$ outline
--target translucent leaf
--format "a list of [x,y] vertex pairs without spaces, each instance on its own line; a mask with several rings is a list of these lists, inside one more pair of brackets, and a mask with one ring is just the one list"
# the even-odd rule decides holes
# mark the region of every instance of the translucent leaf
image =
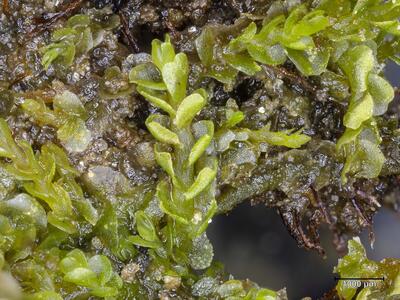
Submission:
[[76,226],[72,223],[71,217],[67,214],[63,212],[60,212],[57,210],[53,211],[52,211],[47,214],[48,223],[49,223],[60,230],[61,230],[69,234],[74,234],[78,231],[77,230]]
[[217,135],[216,139],[217,143],[217,149],[219,152],[223,152],[229,149],[231,142],[233,142],[236,138],[236,133],[231,130],[225,130],[221,131],[217,131]]
[[75,249],[70,252],[69,252],[65,258],[61,260],[60,264],[60,268],[63,273],[67,273],[75,269],[80,267],[83,268],[87,268],[88,264],[85,255],[82,251],[78,249]]
[[360,127],[363,122],[371,118],[373,114],[374,104],[373,99],[369,93],[365,93],[364,96],[356,100],[352,99],[343,120],[344,125],[349,128],[356,129]]
[[86,150],[89,145],[91,141],[91,132],[87,128],[85,123],[82,119],[74,117],[76,118],[71,118],[67,120],[64,125],[61,126],[57,132],[57,136],[62,144],[68,151],[73,152],[82,152]]
[[315,75],[319,75],[325,71],[329,60],[330,55],[328,50],[322,49],[314,49],[306,51],[302,51],[290,49],[287,49],[287,54],[290,59],[296,66],[298,70],[302,73],[307,76]]
[[223,127],[227,128],[231,128],[235,126],[241,122],[245,117],[244,113],[240,111],[236,111],[228,114],[228,111],[227,114],[227,120],[224,122]]
[[368,46],[364,45],[360,45],[352,48],[345,53],[342,57],[339,62],[340,66],[344,71],[349,79],[351,88],[353,92],[358,94],[366,91],[368,87],[368,83],[367,82],[369,73],[372,71],[375,63],[374,58],[373,51]]
[[72,28],[66,27],[68,28],[61,28],[54,31],[52,35],[52,40],[57,41],[64,39],[69,39],[74,38],[75,35],[78,34],[78,31]]
[[182,207],[176,208],[171,198],[169,185],[168,182],[164,181],[160,181],[158,185],[157,186],[157,196],[160,201],[160,207],[164,213],[165,213],[171,217],[178,222],[188,226],[189,222],[186,217],[187,216],[183,216],[184,212]]
[[377,75],[371,73],[368,77],[368,90],[372,97],[374,101],[374,105],[373,114],[375,116],[384,114],[387,111],[388,105],[394,98],[394,92],[393,88],[390,83],[381,77]]
[[210,69],[207,74],[207,76],[211,77],[229,86],[233,85],[236,79],[237,73],[238,75],[238,70],[228,65],[214,64],[212,65],[211,65]]
[[107,99],[114,99],[127,96],[134,92],[134,85],[128,83],[125,74],[123,74],[118,66],[108,67],[104,72],[104,75],[100,81],[100,95]]
[[340,142],[345,146],[344,142],[354,142],[347,148],[347,157],[341,173],[342,181],[347,182],[346,174],[349,173],[355,177],[362,178],[375,178],[379,175],[385,161],[385,157],[379,147],[381,141],[378,130],[375,125],[372,123],[367,126],[363,130],[357,137],[355,135],[358,131],[345,131],[345,140]]
[[48,222],[49,223],[56,228],[69,234],[75,234],[77,231],[77,229],[73,223],[72,223],[70,218],[65,216],[64,214],[56,214],[56,213],[52,211],[50,212],[49,212],[47,216]]
[[160,108],[166,112],[172,117],[174,117],[176,113],[174,109],[168,104],[168,98],[166,94],[162,92],[152,90],[145,88],[141,86],[137,86],[137,91],[151,103],[155,106],[159,108]]
[[214,131],[214,125],[212,121],[203,121],[205,124],[207,128],[207,134],[205,134],[198,139],[195,143],[191,150],[190,155],[189,153],[188,164],[189,166],[193,165],[201,156],[205,151],[211,142],[213,137]]
[[341,149],[344,146],[350,143],[355,142],[357,138],[361,132],[363,128],[361,127],[358,128],[354,130],[350,128],[346,128],[346,129],[343,135],[338,140],[336,145],[337,149]]
[[197,39],[195,41],[196,49],[199,57],[203,65],[208,67],[208,66],[212,65],[214,53],[213,55],[214,48],[215,36],[213,30],[209,27],[204,27],[201,33]]
[[261,70],[261,67],[254,61],[250,55],[243,53],[231,54],[233,53],[225,53],[224,58],[229,65],[238,70],[246,74],[247,75],[252,76],[254,75]]
[[20,150],[17,145],[14,141],[7,123],[4,119],[0,118],[0,156],[9,158],[14,159],[17,155],[17,157],[22,155]]
[[48,108],[42,100],[38,100],[26,99],[21,105],[22,109],[37,120],[40,124],[49,125],[56,127],[60,126],[61,122],[60,118],[52,111]]
[[86,28],[79,36],[79,40],[75,43],[75,48],[77,53],[81,54],[85,54],[89,52],[94,46],[94,43],[92,33],[90,28]]
[[245,293],[243,285],[241,281],[232,279],[225,282],[221,285],[218,287],[217,292],[222,298],[227,298],[237,296],[243,298],[244,298],[245,294]]
[[[47,182],[39,182],[40,183],[34,182],[28,182],[24,184],[24,189],[31,195],[44,201],[49,205],[51,209],[56,211],[63,210],[65,207],[65,212],[70,211],[71,207],[67,207],[67,199],[64,198],[69,196],[65,191],[61,190],[66,193],[60,196],[60,200],[58,203],[54,198],[55,194],[58,194],[56,190],[51,183]],[[25,180],[22,177],[21,180]]]
[[291,11],[284,24],[284,29],[283,27],[284,33],[285,35],[290,36],[295,25],[296,24],[300,21],[303,16],[307,13],[307,9],[305,4],[303,4],[296,7]]
[[62,51],[60,57],[60,63],[67,67],[72,65],[73,62],[75,57],[76,51],[75,45],[74,45],[70,43],[66,43],[62,45]]
[[85,268],[76,268],[69,272],[64,276],[64,280],[68,282],[74,283],[74,284],[83,286],[88,287],[94,287],[98,285],[97,277],[96,273],[89,269]]
[[274,18],[270,21],[264,24],[260,31],[256,36],[256,40],[264,41],[267,40],[267,39],[271,32],[272,32],[276,29],[278,25],[282,24],[285,20],[285,16],[284,15],[280,15]]
[[[97,47],[99,44],[103,42],[105,34],[106,31],[101,28],[92,28],[92,35],[93,43],[93,47]],[[114,15],[118,18],[119,19],[119,16]],[[103,23],[102,23],[103,25],[105,24]],[[119,22],[119,20],[117,21]]]
[[30,196],[26,194],[20,194],[11,199],[5,200],[0,202],[0,212],[6,211],[6,210],[15,212],[22,215],[27,216],[32,219],[39,228],[44,229],[47,227],[47,219],[46,212],[40,204],[35,199]]
[[152,114],[146,121],[146,125],[149,130],[154,137],[159,141],[168,144],[174,145],[180,147],[181,145],[179,138],[175,133],[160,124],[154,120],[156,116]]
[[[342,102],[347,101],[350,95],[348,82],[346,77],[327,70],[323,73],[321,74],[319,82],[320,82],[322,90],[323,89],[327,89],[329,94],[330,95],[338,100]],[[332,61],[332,58],[329,60]]]
[[172,157],[170,153],[166,152],[161,152],[157,150],[157,146],[155,146],[154,153],[155,153],[155,157],[157,162],[170,177],[173,178],[175,177],[175,173],[174,171]]
[[76,28],[83,27],[90,25],[90,18],[88,15],[80,14],[76,14],[68,19],[66,25],[68,27]]
[[98,297],[102,297],[107,299],[109,297],[117,296],[119,292],[118,289],[119,288],[109,287],[97,287],[91,290],[91,294]]
[[[17,140],[18,146],[14,143],[15,147],[14,152],[19,154],[19,156],[12,156],[13,160],[19,163],[10,164],[6,166],[7,171],[19,180],[40,180],[43,174],[43,170],[39,164],[36,158],[32,148],[30,144],[25,140]],[[24,157],[25,159],[22,164],[19,160]]]
[[135,67],[131,70],[129,74],[129,78],[130,82],[132,82],[142,86],[149,89],[162,90],[166,90],[166,87],[162,79],[160,72],[153,63],[144,63],[146,64],[141,64]]
[[232,52],[238,52],[242,51],[246,48],[246,44],[250,42],[254,37],[257,31],[257,25],[253,22],[251,22],[242,32],[239,36],[231,40],[228,46],[229,51]]
[[51,48],[53,49],[48,49],[44,54],[42,58],[41,64],[42,64],[45,70],[47,70],[53,61],[57,59],[58,56],[62,53],[63,49],[61,48]]
[[367,140],[361,140],[358,145],[359,148],[356,152],[350,159],[351,165],[349,169],[350,173],[359,178],[374,178],[378,177],[382,169],[385,159],[383,154],[378,145]]
[[250,43],[247,45],[247,49],[251,57],[255,60],[261,63],[269,65],[276,65],[283,64],[286,60],[287,57],[285,51],[282,46],[278,44],[270,46],[265,45],[256,43]]
[[54,158],[57,168],[58,172],[63,175],[69,175],[78,176],[80,173],[73,167],[72,167],[66,154],[63,149],[59,147],[52,143],[48,143],[44,145],[43,145],[41,149],[42,154],[43,153],[47,153],[50,155],[54,156]]
[[67,90],[60,95],[56,95],[56,96],[53,101],[54,111],[57,113],[63,114],[67,114],[72,116],[76,116],[80,118],[85,119],[87,118],[87,114],[85,109],[81,101],[78,96],[71,92]]
[[305,36],[295,39],[283,36],[278,40],[287,48],[289,48],[295,50],[303,50],[301,51],[307,50],[311,50],[316,47],[312,38],[308,36]]
[[206,100],[201,94],[197,93],[193,93],[185,98],[181,103],[178,108],[176,114],[175,121],[174,119],[174,124],[180,129],[187,126],[191,123],[193,118],[199,113],[206,104]]
[[[74,198],[74,194],[71,198],[74,206],[80,215],[84,217],[86,221],[88,221],[91,225],[95,226],[99,218],[99,215],[96,209],[95,209],[90,201],[82,195],[75,197]],[[75,181],[74,184],[75,186],[80,188],[80,187]]]
[[257,292],[255,300],[276,300],[278,296],[278,295],[276,292],[269,289],[262,288]]
[[300,133],[299,131],[292,133],[291,134],[291,130],[287,130],[283,131],[275,132],[270,131],[270,126],[268,125],[261,129],[252,131],[249,131],[249,135],[252,140],[259,142],[265,142],[272,145],[279,146],[284,146],[290,148],[298,148],[310,141],[311,137]]
[[115,251],[119,248],[120,242],[120,235],[118,229],[120,225],[118,220],[117,213],[111,204],[108,202],[104,208],[103,213],[101,217],[97,223],[95,232],[103,244],[107,247]]
[[44,49],[44,53],[41,62],[45,69],[47,70],[51,63],[57,59],[58,62],[67,67],[72,64],[75,57],[76,51],[75,45],[71,41],[67,40],[63,40],[62,42],[56,43],[51,44]]
[[187,57],[184,53],[180,53],[175,56],[174,61],[168,63],[163,66],[162,71],[162,76],[169,93],[171,94],[173,104],[176,106],[183,100],[186,95],[186,89],[189,70]]
[[135,213],[136,220],[136,224],[137,230],[140,236],[144,239],[148,241],[153,241],[153,242],[158,240],[158,236],[157,235],[156,230],[150,218],[143,211],[139,211]]
[[89,268],[96,273],[100,283],[100,285],[104,285],[110,280],[113,275],[113,271],[112,266],[109,260],[106,256],[102,255],[96,255],[92,257],[91,257],[88,262]]
[[161,41],[156,39],[152,41],[152,60],[155,65],[161,70],[163,69],[164,65],[173,61],[175,57],[175,52],[170,40],[169,36],[167,34],[165,42],[161,42]]
[[323,15],[325,12],[321,10],[314,10],[306,15],[303,19],[293,26],[291,33],[292,34],[296,36],[310,36],[318,32],[323,30],[329,26],[330,26],[329,19]]
[[144,239],[139,236],[131,236],[127,238],[127,240],[135,245],[142,247],[154,249],[160,248],[162,246],[160,242],[158,241],[148,241]]
[[195,181],[191,186],[184,194],[186,199],[192,199],[202,192],[202,191],[208,187],[215,178],[216,176],[216,170],[214,170],[208,167],[204,167],[198,174],[195,180]]

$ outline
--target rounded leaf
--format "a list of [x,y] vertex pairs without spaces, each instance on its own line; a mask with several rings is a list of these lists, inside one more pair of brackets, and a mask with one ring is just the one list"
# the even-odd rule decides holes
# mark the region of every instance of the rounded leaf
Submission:
[[172,102],[177,105],[183,100],[186,95],[186,91],[189,69],[187,56],[183,53],[180,53],[175,56],[174,61],[168,63],[163,66],[162,71],[162,76],[165,84],[169,93],[170,93]]
[[174,109],[168,103],[168,96],[166,93],[154,90],[151,90],[146,88],[142,86],[137,86],[137,91],[147,100],[152,104],[157,107],[160,108],[166,112],[172,117],[174,117],[176,113]]
[[54,110],[57,113],[70,115],[79,117],[80,118],[85,119],[87,118],[87,114],[85,109],[79,97],[75,94],[67,90],[60,95],[58,95],[54,98],[53,102]]
[[177,134],[168,129],[159,123],[153,120],[155,117],[155,115],[149,117],[146,121],[146,125],[150,132],[158,141],[180,147],[181,143]]
[[82,119],[75,117],[68,119],[66,123],[62,126],[61,126],[57,132],[57,135],[60,141],[67,150],[71,152],[82,152],[86,150],[90,143],[92,138],[91,133],[87,128],[85,123]]
[[0,202],[0,211],[6,210],[11,210],[20,214],[26,216],[30,217],[36,224],[39,228],[44,229],[47,227],[47,219],[46,212],[40,204],[32,197],[27,194],[20,194],[11,199]]
[[70,252],[69,252],[65,258],[61,260],[60,264],[60,268],[63,273],[67,273],[77,268],[87,268],[88,264],[85,255],[82,251],[78,249],[75,249]]
[[187,126],[191,123],[193,118],[197,115],[206,104],[206,100],[200,93],[194,93],[183,99],[177,110],[175,119],[174,120],[174,124],[180,129]]
[[93,271],[89,269],[85,268],[76,268],[64,275],[64,280],[68,282],[69,282],[86,287],[94,287],[98,286],[99,282],[98,284],[97,274]]
[[160,72],[157,68],[153,63],[145,63],[137,66],[132,69],[129,74],[129,78],[130,82],[140,85],[149,89],[161,90],[165,90],[166,88],[161,76]]
[[371,118],[373,114],[374,104],[372,96],[368,92],[360,99],[356,100],[352,99],[350,103],[349,107],[344,117],[343,122],[345,126],[354,130],[360,127],[363,122]]
[[148,217],[146,213],[142,211],[138,211],[135,215],[136,219],[136,227],[139,234],[142,238],[148,241],[156,241],[159,239],[158,238],[155,227],[154,226],[151,219]]
[[191,186],[184,194],[186,199],[192,199],[202,192],[204,189],[208,187],[215,178],[217,173],[215,169],[212,169],[208,167],[204,167],[199,173],[196,178],[194,183]]
[[375,74],[369,74],[368,79],[368,90],[372,97],[374,101],[373,115],[376,116],[384,114],[388,108],[388,104],[393,100],[394,96],[394,92],[393,88],[390,83],[381,77]]
[[96,255],[92,257],[91,257],[88,262],[89,268],[96,273],[99,279],[101,285],[103,285],[107,283],[111,278],[113,274],[113,271],[112,266],[109,260],[106,256],[102,255]]

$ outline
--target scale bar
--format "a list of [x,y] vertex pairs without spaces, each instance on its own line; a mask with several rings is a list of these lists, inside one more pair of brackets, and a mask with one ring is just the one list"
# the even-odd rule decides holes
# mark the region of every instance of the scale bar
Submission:
[[344,280],[361,280],[359,281],[368,280],[378,280],[383,281],[386,279],[383,277],[334,277],[335,281]]

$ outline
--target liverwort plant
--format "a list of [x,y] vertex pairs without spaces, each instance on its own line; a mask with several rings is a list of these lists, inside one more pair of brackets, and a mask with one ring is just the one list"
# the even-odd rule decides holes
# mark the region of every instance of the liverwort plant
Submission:
[[87,113],[79,97],[70,91],[67,90],[53,98],[53,109],[50,109],[43,100],[25,99],[21,106],[23,110],[35,119],[35,121],[42,125],[49,125],[57,129],[57,137],[66,149],[71,152],[82,152],[87,148],[91,140],[91,133],[87,128],[85,122],[88,117]]
[[[176,54],[168,36],[164,42],[155,39],[152,43],[152,62],[136,66],[130,72],[130,81],[137,84],[137,91],[151,103],[168,114],[152,114],[147,118],[146,123],[147,128],[157,141],[154,150],[156,160],[168,176],[160,179],[157,188],[157,195],[161,209],[167,216],[167,223],[164,229],[166,236],[165,241],[167,252],[176,260],[184,264],[188,263],[195,269],[204,269],[210,265],[212,257],[212,248],[204,233],[210,220],[216,211],[217,206],[215,198],[214,182],[216,177],[218,164],[216,156],[212,151],[207,151],[214,135],[214,125],[212,121],[204,120],[193,122],[195,117],[207,103],[207,94],[205,90],[199,88],[188,95],[187,86],[189,71],[188,59],[184,53]],[[136,216],[139,235],[131,239],[135,244],[152,248],[159,248],[161,243],[149,218],[142,212],[138,212]],[[198,252],[200,247],[204,254],[201,259],[193,252]],[[173,237],[180,236],[179,240]]]
[[[196,49],[198,56],[176,52],[168,34],[164,41],[153,40],[151,55],[144,53],[129,54],[124,38],[135,44],[135,36],[150,24],[141,12],[125,15],[131,6],[116,8],[117,14],[111,15],[110,6],[100,10],[92,8],[93,2],[71,1],[83,5],[79,14],[47,25],[55,26],[49,45],[37,50],[42,54],[42,65],[47,72],[24,63],[13,70],[0,70],[0,115],[8,120],[0,120],[0,298],[41,300],[46,299],[166,299],[287,300],[285,289],[276,292],[259,286],[249,280],[238,280],[224,272],[220,263],[213,261],[213,247],[205,232],[214,215],[225,213],[246,199],[259,201],[277,210],[299,246],[320,251],[318,227],[326,222],[335,233],[335,245],[340,249],[347,238],[370,224],[377,205],[398,204],[388,196],[397,186],[400,164],[397,114],[387,111],[395,90],[381,75],[387,58],[399,63],[399,32],[400,0],[350,0],[279,1],[249,1],[252,13],[228,18],[222,25],[211,21],[199,31],[183,30],[173,33],[184,41],[182,49]],[[349,241],[347,255],[340,259],[335,272],[342,277],[385,277],[384,284],[357,291],[339,281],[335,291],[340,299],[396,299],[400,292],[400,260],[391,259],[375,262],[368,259],[359,239]],[[19,57],[32,57],[36,43],[29,43],[29,52],[17,45],[17,57],[5,52],[7,67]],[[83,80],[74,86],[68,86],[74,71],[84,71]],[[37,128],[52,126],[57,134],[43,136]],[[34,97],[50,90],[58,92],[53,99]],[[172,31],[172,27],[161,22],[157,26],[157,33]],[[8,44],[21,40],[20,31],[14,30]],[[154,107],[143,109],[139,93]],[[85,105],[77,95],[85,95],[90,102]],[[134,26],[137,15],[145,26]],[[144,124],[148,131],[142,129],[142,118],[150,112]],[[137,8],[149,5],[144,1],[138,1]],[[13,136],[29,136],[29,142]],[[113,33],[120,21],[123,26]]]
[[[0,118],[0,157],[10,159],[12,162],[5,165],[5,169],[17,180],[21,182],[24,189],[27,193],[41,200],[47,204],[50,210],[47,214],[47,219],[49,223],[63,231],[70,233],[75,233],[77,229],[78,214],[82,216],[93,225],[97,222],[97,212],[88,200],[84,196],[81,187],[76,183],[75,178],[78,174],[76,170],[71,167],[67,157],[63,150],[53,144],[47,144],[43,146],[40,152],[35,153],[29,143],[24,140],[20,140],[14,141],[9,128],[5,120]],[[73,205],[77,208],[77,212],[73,210]]]
[[385,157],[379,147],[381,139],[374,117],[379,116],[385,113],[389,103],[394,99],[394,91],[391,85],[383,78],[376,73],[376,59],[371,48],[365,45],[359,45],[346,51],[340,59],[339,64],[344,73],[348,76],[352,93],[347,111],[344,117],[343,122],[346,127],[346,131],[337,143],[337,148],[343,151],[346,156],[346,162],[342,171],[342,180],[347,181],[345,174],[350,173],[356,177],[371,178],[378,177],[385,161]]
[[400,2],[396,0],[387,2],[379,0],[367,1],[358,1],[354,5],[352,1],[328,0],[317,1],[316,6],[311,9],[310,5],[304,4],[295,7],[289,13],[277,10],[275,18],[266,17],[260,27],[254,21],[245,27],[246,20],[230,26],[212,25],[206,26],[195,42],[198,55],[203,68],[203,75],[213,78],[229,86],[233,85],[239,71],[251,76],[262,70],[260,65],[273,66],[283,65],[289,60],[302,76],[334,75],[337,79],[345,75],[351,94],[343,121],[346,130],[337,143],[338,152],[342,154],[345,161],[342,171],[342,183],[346,182],[348,173],[357,178],[375,178],[379,175],[386,159],[380,148],[381,139],[375,118],[384,114],[394,97],[393,87],[380,74],[379,63],[387,57],[398,63],[398,38],[400,34],[399,18],[400,14],[399,10]]
[[[309,11],[306,4],[302,4],[291,11],[288,16],[281,14],[271,19],[265,19],[262,26],[258,28],[255,22],[251,22],[248,26],[241,30],[240,34],[230,40],[226,38],[232,29],[227,28],[223,30],[218,26],[211,25],[204,28],[201,34],[196,41],[196,47],[200,60],[206,68],[205,75],[212,77],[221,82],[229,84],[234,81],[239,71],[249,75],[253,75],[261,70],[260,64],[273,65],[281,65],[289,58],[304,75],[319,75],[325,70],[329,59],[329,51],[316,45],[312,37],[330,26],[330,21],[323,10],[317,10]],[[216,39],[225,41],[222,45],[214,42]]]
[[65,27],[58,29],[54,31],[51,38],[52,42],[41,50],[43,51],[42,63],[43,67],[47,70],[52,63],[56,62],[66,67],[71,66],[76,56],[85,54],[101,43],[104,39],[105,34],[107,30],[111,30],[119,25],[119,17],[113,14],[107,22],[100,22],[94,18],[87,15],[77,14],[68,19]]
[[91,295],[102,298],[111,299],[119,293],[119,290],[122,286],[122,281],[118,274],[113,271],[112,264],[106,256],[102,255],[97,255],[93,256],[88,260],[85,255],[85,253],[78,249],[75,249],[68,253],[60,262],[60,270],[65,274],[64,281],[88,288]]

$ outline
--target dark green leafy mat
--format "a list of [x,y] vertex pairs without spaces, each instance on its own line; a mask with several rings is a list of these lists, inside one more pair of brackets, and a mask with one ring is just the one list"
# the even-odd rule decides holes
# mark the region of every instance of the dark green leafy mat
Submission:
[[385,277],[384,283],[358,291],[339,280],[336,289],[325,295],[325,299],[397,299],[400,295],[400,260],[390,258],[377,263],[368,259],[358,238],[350,239],[367,227],[373,243],[372,217],[382,205],[399,209],[400,141],[398,122],[398,93],[382,75],[387,60],[400,63],[400,1],[361,0],[279,1],[115,1],[72,1],[60,5],[50,1],[2,0],[0,34],[0,220],[0,298],[13,299],[287,299],[285,289],[273,291],[246,280],[237,280],[225,273],[222,266],[213,260],[213,248],[205,232],[214,215],[228,212],[247,199],[277,209],[289,231],[301,247],[325,253],[319,242],[318,227],[328,223],[338,252],[350,249],[333,271],[342,277]]

